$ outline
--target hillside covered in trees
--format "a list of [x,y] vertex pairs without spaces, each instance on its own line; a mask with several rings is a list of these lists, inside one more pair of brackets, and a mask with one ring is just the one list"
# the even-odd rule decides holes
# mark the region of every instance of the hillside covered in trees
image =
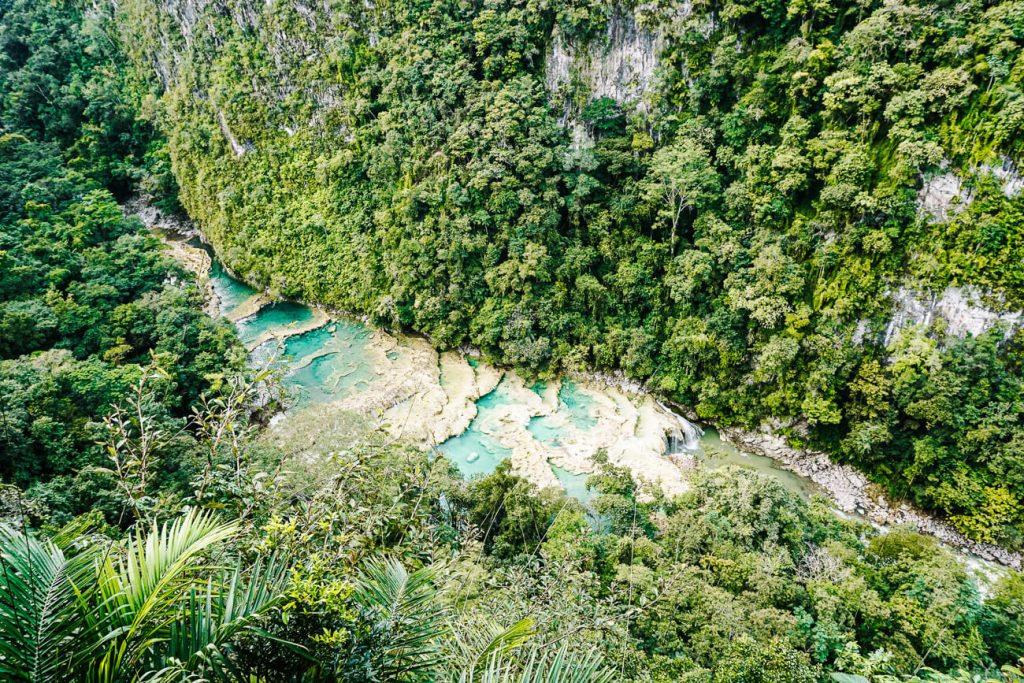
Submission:
[[[8,681],[291,681],[505,683],[1024,682],[1024,574],[1007,569],[990,581],[932,538],[837,517],[822,499],[803,500],[773,481],[740,469],[689,472],[689,490],[671,499],[606,462],[589,480],[590,506],[518,478],[508,465],[467,482],[444,457],[352,425],[320,424],[319,451],[299,457],[265,436],[268,418],[285,399],[276,371],[250,368],[234,326],[204,314],[204,290],[122,206],[135,193],[189,211],[233,269],[280,296],[310,299],[369,314],[379,324],[426,332],[438,346],[476,345],[491,359],[543,377],[570,368],[617,369],[718,423],[749,425],[776,419],[787,435],[861,467],[893,492],[946,515],[969,536],[1018,549],[1024,542],[1024,438],[1016,310],[1021,308],[1019,158],[1024,3],[706,2],[610,6],[567,2],[319,2],[14,0],[0,7],[0,680]],[[947,304],[974,290],[982,298],[951,313]]]
[[[448,2],[165,2],[126,0],[117,15],[127,51],[151,82],[150,118],[164,131],[182,202],[232,269],[274,293],[368,314],[379,324],[427,333],[439,347],[476,346],[493,360],[539,374],[582,368],[620,371],[715,423],[752,426],[774,419],[795,443],[819,448],[866,471],[895,497],[941,513],[972,538],[1018,547],[1024,542],[1024,440],[1016,311],[1021,310],[1021,182],[1015,166],[1024,125],[1021,58],[1024,7],[1015,1],[726,1],[605,4],[581,0]],[[969,299],[945,318],[931,309]]]

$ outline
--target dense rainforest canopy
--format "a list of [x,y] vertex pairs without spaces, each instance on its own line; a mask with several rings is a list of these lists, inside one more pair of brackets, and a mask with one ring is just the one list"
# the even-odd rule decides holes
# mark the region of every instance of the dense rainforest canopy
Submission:
[[[1022,201],[1014,168],[1024,134],[1023,3],[1012,1],[891,0],[604,3],[569,0],[532,1],[255,3],[237,0],[176,4],[126,0],[119,12],[127,50],[153,81],[152,119],[165,131],[182,202],[233,269],[272,292],[369,314],[382,325],[425,332],[440,346],[476,345],[495,361],[540,374],[570,369],[620,370],[714,422],[753,425],[775,419],[796,444],[818,447],[865,470],[894,496],[943,513],[970,537],[1019,547],[1024,540],[1024,447],[1018,337],[999,325],[952,334],[940,315],[931,324],[889,329],[895,294],[967,287],[995,308],[1022,308]],[[917,205],[921,184],[937,176],[958,184],[938,222]]]
[[[347,425],[322,425],[321,451],[299,459],[261,436],[261,425],[281,394],[273,372],[250,370],[232,325],[203,314],[203,291],[120,204],[141,192],[171,210],[179,197],[232,267],[272,291],[368,312],[380,323],[426,331],[438,345],[474,344],[499,361],[539,374],[577,367],[617,368],[716,421],[749,424],[781,417],[792,436],[858,465],[893,491],[946,514],[968,535],[1018,548],[1024,543],[1024,462],[1018,336],[998,326],[979,336],[947,334],[940,325],[886,335],[893,289],[975,285],[1009,308],[1020,307],[1020,203],[983,164],[1019,156],[1024,3],[716,2],[615,7],[566,2],[346,3],[15,0],[0,6],[0,678],[13,681],[678,682],[1024,681],[1024,575],[1010,570],[988,583],[935,540],[899,528],[882,534],[748,471],[695,472],[688,493],[670,500],[608,464],[591,479],[593,509],[515,476],[507,465],[467,483],[444,458]],[[638,102],[591,96],[581,71],[554,96],[546,64],[550,52],[607,41],[627,15],[660,47],[657,84]],[[918,215],[917,186],[947,161],[963,173],[970,191],[942,223]]]
[[[139,221],[125,219],[119,202],[138,182],[157,193],[171,185],[165,152],[147,123],[137,118],[126,71],[116,68],[117,47],[101,30],[100,19],[87,23],[78,5],[22,2],[4,11],[0,47],[0,342],[0,478],[25,488],[60,520],[92,510],[117,511],[113,485],[100,470],[107,466],[102,419],[112,405],[134,392],[147,367],[156,392],[148,397],[152,420],[173,435],[176,421],[190,414],[192,404],[222,377],[245,366],[245,355],[229,324],[203,316],[201,292],[174,261],[160,253],[158,240],[143,230]],[[188,438],[180,437],[157,475],[163,485],[188,482]]]

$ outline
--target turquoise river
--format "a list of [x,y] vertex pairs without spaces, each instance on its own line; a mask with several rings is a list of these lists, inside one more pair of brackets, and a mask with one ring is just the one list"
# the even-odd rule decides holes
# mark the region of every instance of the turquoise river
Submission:
[[[284,358],[284,383],[295,400],[288,412],[300,411],[311,406],[344,402],[351,394],[369,389],[381,373],[370,351],[376,330],[358,321],[336,317],[317,319],[317,313],[310,306],[280,301],[255,307],[255,312],[236,321],[241,340],[250,346],[252,357],[258,363],[273,358]],[[512,456],[512,448],[500,438],[500,430],[489,428],[493,421],[515,409],[523,394],[514,390],[506,374],[493,389],[476,398],[472,418],[462,431],[434,445],[468,477],[489,473],[503,460]],[[695,464],[711,469],[732,466],[753,470],[770,477],[805,498],[815,491],[814,483],[776,465],[770,458],[742,452],[722,440],[714,429],[695,430],[693,438],[669,439],[668,454],[683,455]],[[584,434],[598,426],[593,395],[571,381],[561,381],[556,389],[556,406],[547,414],[529,417],[526,430],[543,447],[558,449],[570,434]],[[260,293],[229,275],[215,258],[208,277],[223,316],[234,319],[232,313],[252,304]],[[585,501],[590,497],[585,482],[587,474],[549,461],[551,472],[568,494]],[[383,357],[396,364],[397,372],[406,349],[399,343]],[[542,399],[552,388],[540,381],[528,387]],[[468,364],[477,369],[482,363],[470,357]]]

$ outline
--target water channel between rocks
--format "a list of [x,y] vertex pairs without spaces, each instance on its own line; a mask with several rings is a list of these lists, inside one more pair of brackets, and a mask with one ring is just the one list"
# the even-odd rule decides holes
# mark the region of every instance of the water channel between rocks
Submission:
[[[287,410],[273,419],[266,437],[299,457],[313,457],[359,430],[382,428],[393,436],[440,451],[468,478],[491,472],[507,458],[516,472],[540,487],[555,487],[587,504],[593,495],[586,487],[587,476],[596,470],[595,455],[602,452],[610,463],[627,469],[635,479],[658,485],[671,496],[691,486],[685,470],[736,467],[762,474],[805,499],[816,493],[848,503],[843,509],[882,530],[893,524],[904,524],[924,530],[960,550],[957,555],[985,588],[1009,567],[1020,567],[1021,556],[991,545],[970,542],[946,524],[908,508],[869,500],[865,477],[845,466],[832,465],[824,454],[782,451],[796,463],[749,452],[721,439],[716,429],[701,430],[651,397],[621,390],[611,382],[595,379],[527,383],[518,375],[456,352],[437,352],[422,338],[390,334],[350,318],[329,316],[319,309],[291,302],[276,302],[231,276],[199,238],[181,238],[188,228],[145,207],[130,210],[166,242],[174,257],[199,275],[210,295],[209,310],[235,323],[255,365],[285,358],[283,382],[294,398]],[[733,433],[729,441],[755,443],[754,450],[778,450],[777,438],[757,433]],[[829,474],[825,488],[803,474],[808,469]],[[867,518],[851,511],[850,495],[867,506]]]
[[686,490],[685,468],[699,466],[715,468],[731,465],[758,471],[806,498],[817,489],[811,481],[778,467],[770,458],[743,453],[721,439],[713,429],[702,431],[647,396],[632,395],[599,382],[561,381],[528,383],[517,375],[452,352],[438,354],[422,339],[391,335],[351,319],[329,318],[313,308],[293,303],[271,303],[260,293],[230,276],[215,258],[208,276],[222,315],[234,321],[256,364],[275,358],[285,359],[284,383],[294,396],[294,404],[274,426],[279,430],[303,416],[329,420],[334,411],[352,412],[376,422],[395,435],[437,448],[468,477],[491,473],[503,459],[511,460],[514,469],[541,487],[554,486],[585,502],[591,496],[584,483],[595,468],[594,455],[603,450],[611,463],[628,468],[637,478],[661,485],[670,494]]
[[[725,443],[714,429],[702,431],[649,396],[622,391],[606,380],[560,381],[527,384],[521,377],[454,352],[438,353],[422,338],[396,336],[344,317],[333,318],[316,308],[288,302],[275,302],[231,276],[202,241],[187,222],[161,213],[141,199],[125,206],[126,214],[136,216],[166,243],[172,256],[197,275],[209,294],[207,310],[234,322],[256,366],[282,356],[286,359],[284,383],[297,397],[288,410],[274,418],[265,438],[291,451],[298,461],[314,457],[361,430],[380,427],[394,435],[444,453],[468,477],[488,473],[507,458],[515,471],[540,487],[556,487],[587,504],[592,495],[585,482],[596,467],[595,454],[604,452],[609,463],[626,468],[636,479],[658,484],[669,496],[689,489],[688,469],[733,466],[758,472],[804,498],[820,492],[835,506],[881,530],[900,523],[928,533],[953,547],[984,592],[1008,567],[1021,568],[1022,554],[967,539],[949,525],[904,505],[893,505],[882,497],[872,498],[866,477],[847,466],[833,464],[824,453],[790,450],[778,436],[763,432],[733,432]],[[748,444],[757,455],[729,443]],[[767,456],[780,452],[780,461]]]

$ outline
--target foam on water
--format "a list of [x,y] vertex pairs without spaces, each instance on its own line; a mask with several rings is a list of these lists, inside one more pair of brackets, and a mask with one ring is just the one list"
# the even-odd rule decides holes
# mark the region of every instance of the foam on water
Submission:
[[674,413],[666,405],[658,403],[666,412],[672,413],[675,417],[679,427],[678,433],[669,435],[669,443],[667,453],[674,454],[699,451],[701,447],[701,440],[704,434],[702,429],[683,417]]

